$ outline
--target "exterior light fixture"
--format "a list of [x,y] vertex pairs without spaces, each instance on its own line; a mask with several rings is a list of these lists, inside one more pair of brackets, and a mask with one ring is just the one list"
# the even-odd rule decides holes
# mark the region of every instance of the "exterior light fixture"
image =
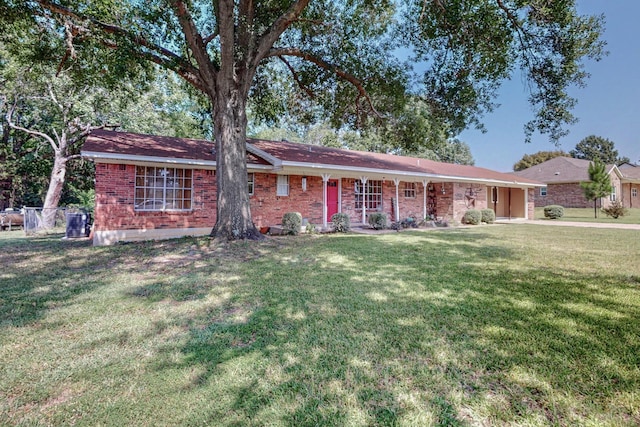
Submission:
[[443,195],[446,194],[445,187],[444,188],[444,183],[442,183],[441,190],[441,192]]

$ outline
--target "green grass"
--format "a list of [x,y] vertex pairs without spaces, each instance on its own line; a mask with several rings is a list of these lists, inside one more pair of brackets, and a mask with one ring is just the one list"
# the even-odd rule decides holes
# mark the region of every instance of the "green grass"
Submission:
[[325,235],[273,238],[266,242],[212,247],[207,239],[184,239],[93,248],[87,242],[65,241],[53,236],[27,239],[18,234],[0,232],[0,425],[218,425],[222,426],[521,425],[639,425],[640,416],[640,231],[537,226],[524,224],[369,235]]
[[[598,209],[597,218],[595,218],[594,209],[592,208],[564,208],[564,216],[554,221],[556,221],[588,222],[622,224],[640,224],[640,209],[638,208],[627,209],[627,213],[625,216],[615,219],[611,217],[607,217],[605,213]],[[548,220],[544,216],[544,207],[535,207],[535,219]]]

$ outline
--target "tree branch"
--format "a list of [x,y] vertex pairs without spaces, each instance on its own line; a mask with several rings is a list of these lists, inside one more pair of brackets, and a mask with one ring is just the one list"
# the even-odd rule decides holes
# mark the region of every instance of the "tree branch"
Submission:
[[[151,42],[142,36],[126,30],[119,26],[105,23],[97,19],[77,13],[69,9],[58,4],[43,0],[37,0],[37,3],[44,9],[50,12],[79,21],[88,22],[105,33],[114,35],[126,38],[147,51],[141,50],[135,53],[140,57],[144,59],[149,60],[159,65],[174,71],[195,87],[202,90],[206,87],[201,80],[199,70],[182,57],[165,48]],[[116,49],[119,47],[116,41],[104,40],[102,42],[105,46]],[[76,31],[89,31],[76,26]]]
[[280,36],[291,24],[293,22],[297,20],[303,11],[308,5],[311,0],[297,0],[290,6],[288,10],[275,21],[267,31],[259,39],[259,43],[256,50],[256,55],[250,67],[255,70],[260,61],[270,55],[270,51],[277,40]]
[[282,61],[289,70],[294,80],[302,90],[304,90],[311,99],[315,98],[315,95],[307,86],[302,83],[297,73],[293,67],[291,65],[284,57],[280,56],[278,58]]
[[209,92],[215,87],[216,76],[218,71],[212,62],[207,52],[205,43],[194,22],[184,1],[180,0],[173,0],[172,5],[185,36],[185,40],[199,67],[199,74],[208,89],[206,93],[213,97],[214,94]]
[[328,62],[311,54],[296,48],[283,48],[279,49],[272,49],[265,57],[276,57],[291,56],[300,58],[321,68],[333,73],[343,80],[354,86],[358,92],[357,100],[362,97],[365,98],[370,109],[376,116],[383,117],[383,115],[376,110],[370,96],[361,81],[351,74]]

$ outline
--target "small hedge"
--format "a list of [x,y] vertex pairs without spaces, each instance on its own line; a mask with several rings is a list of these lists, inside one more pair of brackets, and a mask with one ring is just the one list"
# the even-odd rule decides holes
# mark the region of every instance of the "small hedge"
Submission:
[[465,224],[472,225],[479,225],[482,219],[482,212],[476,209],[471,209],[466,211],[461,221]]
[[383,213],[371,213],[368,218],[368,222],[369,224],[372,228],[377,230],[384,229],[387,227],[387,218],[385,214]]
[[282,225],[284,234],[297,235],[300,231],[302,220],[302,215],[297,212],[290,212],[284,214],[282,220]]
[[561,218],[564,214],[564,209],[562,206],[558,205],[549,205],[544,207],[544,214],[545,218],[554,219]]
[[482,209],[481,212],[481,221],[487,224],[493,224],[495,221],[496,215],[495,217],[495,213],[492,209],[488,208],[490,209]]
[[619,218],[620,217],[624,217],[627,213],[627,211],[619,200],[615,200],[617,201],[612,202],[610,206],[606,208],[601,209],[606,215],[615,219]]
[[350,219],[348,215],[344,213],[336,213],[331,217],[331,221],[333,226],[333,230],[336,232],[341,232],[345,233],[350,231]]

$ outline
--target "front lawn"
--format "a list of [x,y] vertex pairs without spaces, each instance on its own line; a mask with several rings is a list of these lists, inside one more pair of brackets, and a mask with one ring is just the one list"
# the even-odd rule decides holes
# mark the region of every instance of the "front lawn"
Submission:
[[640,231],[535,226],[522,224],[370,235],[329,235],[272,238],[262,243],[239,243],[213,248],[206,239],[184,239],[93,248],[86,242],[64,241],[52,236],[31,239],[0,234],[0,420],[6,425],[217,425],[221,426],[520,425],[636,425],[640,424]]
[[[564,208],[564,216],[556,220],[557,221],[588,222],[623,224],[640,224],[640,208],[627,209],[627,214],[624,216],[616,219],[608,216],[598,208],[597,219],[595,217],[593,208]],[[535,219],[548,220],[544,216],[544,207],[535,207]]]

